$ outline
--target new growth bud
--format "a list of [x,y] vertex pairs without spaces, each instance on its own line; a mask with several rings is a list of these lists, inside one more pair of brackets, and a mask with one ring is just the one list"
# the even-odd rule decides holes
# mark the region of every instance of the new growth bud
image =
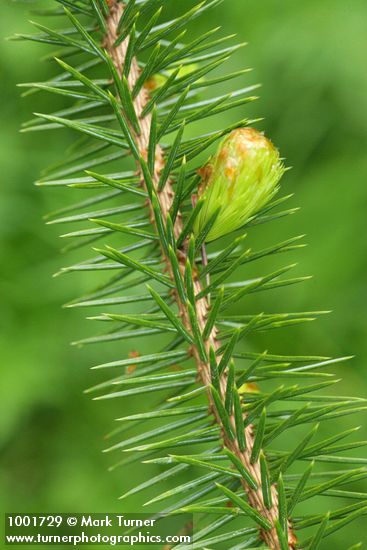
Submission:
[[194,235],[199,235],[220,207],[219,213],[206,238],[207,242],[212,241],[243,226],[249,218],[257,212],[275,195],[279,188],[278,184],[285,170],[278,151],[269,139],[253,128],[242,128],[232,131],[221,143],[217,152],[201,171],[202,181],[198,195],[204,199],[204,204],[194,226]]

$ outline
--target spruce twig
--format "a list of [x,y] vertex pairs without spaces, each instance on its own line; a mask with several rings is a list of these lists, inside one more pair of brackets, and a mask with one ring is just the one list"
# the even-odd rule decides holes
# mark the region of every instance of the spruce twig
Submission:
[[[281,550],[275,525],[279,514],[277,508],[278,498],[275,484],[271,487],[272,507],[266,506],[262,497],[260,462],[258,456],[256,461],[252,462],[251,457],[255,441],[254,436],[255,430],[252,425],[247,426],[246,431],[247,447],[245,451],[240,451],[238,440],[230,438],[227,430],[211,392],[209,391],[210,407],[222,432],[223,446],[228,449],[234,454],[249,473],[251,477],[257,480],[260,486],[257,490],[253,489],[243,477],[241,481],[247,494],[250,506],[268,521],[271,527],[265,530],[262,526],[262,538],[267,545],[274,550]],[[110,3],[110,15],[107,20],[107,34],[105,38],[106,48],[114,63],[117,72],[122,76],[129,45],[129,37],[116,47],[114,46],[118,38],[118,25],[123,13],[124,7],[122,3]],[[130,128],[141,157],[146,157],[149,146],[152,119],[150,114],[142,115],[150,99],[148,90],[143,86],[134,101],[135,112],[140,124],[140,130],[138,134],[134,127]],[[152,174],[152,181],[160,206],[164,223],[165,224],[174,200],[174,193],[172,182],[168,181],[164,188],[159,188],[160,177],[165,165],[165,158],[161,147],[158,143],[155,150],[154,172]],[[203,362],[199,349],[193,344],[192,351],[195,358],[199,375],[204,385],[210,388],[211,379],[209,362]],[[196,302],[197,318],[200,330],[204,331],[210,307],[208,297],[204,297]],[[127,80],[131,91],[134,90],[141,74],[137,59],[132,58]],[[186,304],[182,302],[178,293],[174,291],[174,298],[178,305],[182,321],[187,330],[191,330],[190,316]],[[217,338],[218,329],[214,326],[205,343],[208,356],[211,347],[216,351],[220,349],[221,345]],[[174,226],[174,233],[177,238],[183,232],[182,215],[178,212]],[[187,244],[184,243],[181,248],[179,258],[182,274],[184,272],[187,256]],[[227,371],[221,376],[219,398],[223,400],[224,409],[225,390],[227,375]],[[162,247],[162,254],[172,280],[174,281],[174,276],[170,259]],[[295,548],[296,537],[289,526],[288,538],[289,548]],[[193,281],[195,296],[199,295],[203,289],[197,276]],[[143,184],[147,185],[142,168],[138,162],[137,166]],[[234,411],[229,418],[234,433],[236,433]],[[150,201],[150,218],[156,222],[154,210]]]

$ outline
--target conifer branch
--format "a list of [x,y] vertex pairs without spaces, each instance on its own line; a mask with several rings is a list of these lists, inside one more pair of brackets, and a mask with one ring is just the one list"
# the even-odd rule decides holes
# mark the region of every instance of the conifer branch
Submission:
[[[218,85],[242,76],[247,69],[212,77],[208,74],[222,65],[241,45],[226,46],[227,37],[217,37],[215,28],[187,42],[184,38],[189,23],[222,0],[203,0],[182,14],[183,3],[174,3],[176,13],[172,20],[161,19],[164,0],[67,0],[55,0],[52,10],[39,10],[38,16],[56,15],[66,21],[66,28],[56,29],[35,23],[37,34],[17,35],[13,38],[54,45],[59,72],[46,81],[21,84],[27,95],[47,92],[72,102],[49,114],[40,114],[23,124],[24,133],[68,128],[81,136],[58,164],[46,169],[37,185],[86,190],[90,195],[48,215],[47,224],[80,224],[61,236],[69,242],[63,251],[95,250],[90,257],[63,268],[56,275],[89,272],[108,275],[93,290],[69,303],[66,307],[119,308],[90,318],[108,327],[106,331],[73,343],[87,345],[152,338],[153,348],[141,355],[135,348],[127,356],[92,367],[118,373],[86,391],[98,395],[93,399],[118,399],[130,396],[160,396],[160,401],[144,411],[144,399],[135,399],[138,411],[118,419],[121,424],[110,436],[134,429],[106,450],[128,453],[113,468],[139,460],[168,466],[164,471],[127,491],[121,498],[160,486],[164,480],[181,478],[162,493],[157,490],[147,504],[173,500],[163,513],[200,512],[199,529],[194,535],[194,548],[267,548],[271,550],[318,549],[323,539],[367,512],[367,495],[344,486],[367,477],[366,459],[337,454],[367,444],[363,441],[343,441],[357,432],[355,427],[339,432],[336,419],[367,410],[366,399],[340,396],[322,391],[338,381],[326,370],[351,358],[238,351],[241,340],[253,332],[289,327],[314,320],[326,311],[234,314],[232,306],[251,294],[301,283],[308,277],[286,277],[294,263],[248,280],[233,280],[234,272],[252,262],[297,250],[303,246],[300,235],[255,251],[244,246],[247,231],[258,224],[271,223],[297,211],[282,206],[291,196],[275,198],[284,167],[277,148],[246,119],[212,132],[199,131],[186,139],[185,128],[256,99],[252,94],[255,85],[211,97]],[[324,495],[356,501],[349,505],[317,515],[294,512],[301,502]],[[206,244],[237,232],[241,233],[213,253]],[[219,141],[218,150],[203,167],[196,159]],[[222,526],[242,519],[256,523],[222,533]],[[272,444],[296,428],[298,437],[284,438],[286,450]],[[176,448],[200,446],[199,454],[179,454]],[[330,430],[329,436],[316,435],[319,423],[325,423]],[[195,478],[183,483],[181,474],[188,467]],[[300,532],[314,526],[314,534],[302,541]],[[121,244],[121,232],[128,242],[113,248],[109,239]],[[294,465],[303,466],[302,473],[288,473]],[[133,162],[133,169],[121,171],[124,162]],[[232,540],[241,537],[241,542],[232,547]]]
[[[191,352],[195,359],[200,380],[206,387],[212,413],[221,429],[223,448],[229,451],[234,458],[233,463],[239,470],[247,473],[246,477],[242,477],[241,482],[248,496],[249,505],[265,520],[261,530],[262,539],[273,550],[282,550],[276,526],[279,516],[278,494],[276,484],[271,484],[270,489],[272,506],[267,506],[264,497],[264,491],[259,455],[254,462],[252,458],[256,437],[255,427],[251,423],[243,428],[246,448],[241,450],[236,431],[236,421],[233,405],[228,415],[227,424],[220,412],[224,407],[228,377],[228,367],[226,367],[220,378],[218,391],[212,387],[211,367],[209,358],[211,348],[215,353],[215,360],[220,363],[222,355],[218,353],[222,345],[218,337],[218,327],[213,326],[204,343],[207,360],[203,360],[202,354],[195,342],[191,347]],[[106,24],[105,46],[112,59],[118,74],[122,79],[130,39],[129,35],[116,46],[119,37],[118,28],[125,6],[116,0],[109,0],[110,12]],[[143,114],[151,98],[148,89],[143,85],[134,101],[134,108],[139,124],[139,132],[132,125],[130,129],[142,159],[147,163],[152,121],[151,113]],[[160,178],[165,166],[165,158],[161,147],[158,143],[155,148],[154,167],[151,177],[155,192],[161,208],[163,223],[167,226],[167,219],[174,200],[175,193],[170,179],[163,189],[159,189]],[[196,301],[196,313],[200,334],[204,332],[210,309],[208,298],[204,296]],[[188,332],[193,332],[187,302],[183,301],[176,289],[172,289],[172,294],[177,303],[183,324]],[[127,79],[130,91],[133,91],[141,75],[137,59],[133,57]],[[184,277],[187,256],[188,242],[187,237],[177,252],[177,257],[182,277]],[[196,268],[193,266],[193,284],[195,297],[201,295],[203,291],[202,284],[197,275]],[[174,225],[174,234],[177,239],[183,231],[182,214],[178,211]],[[172,281],[175,281],[171,260],[162,246],[162,253],[166,267]],[[289,549],[295,549],[297,540],[290,523],[287,523]],[[137,166],[142,185],[146,188],[145,171],[138,159]],[[156,225],[155,215],[152,203],[148,198],[151,222]],[[255,482],[249,485],[248,478]],[[214,391],[218,401],[213,396]]]

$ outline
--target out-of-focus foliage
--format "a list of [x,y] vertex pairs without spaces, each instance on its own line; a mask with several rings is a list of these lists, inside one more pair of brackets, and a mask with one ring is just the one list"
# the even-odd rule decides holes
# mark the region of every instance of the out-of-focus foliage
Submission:
[[[295,205],[302,204],[301,213],[272,225],[272,237],[281,239],[295,233],[307,233],[310,246],[294,258],[302,262],[300,273],[313,273],[314,280],[284,293],[287,311],[333,309],[333,314],[305,327],[257,336],[253,343],[281,352],[303,353],[311,349],[317,353],[338,356],[356,353],[358,357],[342,369],[346,394],[366,395],[367,322],[366,273],[367,243],[365,226],[367,201],[365,141],[367,124],[367,77],[364,69],[367,44],[367,7],[364,1],[325,0],[304,2],[265,0],[229,0],[209,15],[229,33],[236,32],[251,44],[233,61],[235,70],[245,65],[256,67],[250,81],[262,83],[261,100],[245,110],[245,115],[264,116],[265,120],[260,125],[277,145],[293,169],[284,179],[283,190],[296,193]],[[83,278],[68,275],[53,280],[50,276],[64,263],[60,256],[56,230],[44,226],[42,215],[68,200],[66,193],[34,188],[32,184],[45,164],[61,158],[71,138],[65,130],[53,135],[18,134],[18,128],[30,111],[40,107],[40,95],[21,100],[15,83],[43,79],[51,69],[37,60],[49,50],[35,45],[2,41],[0,45],[1,83],[1,125],[0,148],[2,191],[0,210],[2,268],[1,287],[1,354],[3,375],[0,390],[0,441],[3,465],[0,480],[5,509],[22,511],[99,510],[128,510],[115,499],[130,486],[126,472],[118,469],[109,474],[104,470],[118,459],[99,453],[104,446],[103,435],[112,428],[112,419],[120,414],[118,403],[92,402],[81,391],[97,379],[88,370],[89,365],[108,360],[107,354],[126,353],[130,347],[71,349],[68,345],[69,340],[89,334],[82,312],[61,310],[60,305],[78,294],[83,287]],[[16,4],[3,0],[0,6],[0,33],[3,38],[17,31],[28,32],[27,10],[50,2]],[[281,311],[284,299],[282,292],[256,294],[248,303],[252,310]],[[352,526],[353,540],[363,539],[363,520]],[[42,110],[46,112],[53,98],[43,95]],[[266,228],[256,232],[256,240],[266,242]],[[330,545],[337,550],[345,550],[345,545],[335,545],[330,537]],[[199,19],[195,30],[199,35],[204,21]]]

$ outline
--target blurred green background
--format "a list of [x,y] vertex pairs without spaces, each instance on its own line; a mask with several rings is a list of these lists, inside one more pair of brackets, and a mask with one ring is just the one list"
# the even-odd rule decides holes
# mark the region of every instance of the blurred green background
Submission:
[[[22,100],[15,83],[41,80],[49,75],[49,65],[38,60],[49,49],[29,43],[3,41],[14,32],[32,32],[27,11],[34,5],[47,6],[51,2],[19,3],[2,0],[0,6],[1,125],[0,146],[2,197],[0,204],[1,247],[1,355],[3,375],[0,390],[0,444],[1,452],[0,489],[3,511],[129,511],[116,498],[132,485],[136,469],[106,471],[120,457],[102,453],[105,435],[114,427],[113,419],[121,414],[121,402],[93,402],[81,392],[97,381],[89,366],[127,352],[128,344],[112,348],[70,348],[69,342],[94,332],[80,311],[60,308],[88,286],[84,276],[71,275],[52,279],[52,274],[69,261],[61,256],[57,228],[45,225],[41,217],[50,209],[67,203],[65,194],[49,189],[43,190],[32,186],[43,167],[61,158],[74,137],[69,132],[21,134],[17,131],[33,110],[51,111],[54,97],[41,96]],[[243,84],[262,82],[261,99],[252,106],[210,122],[211,128],[236,116],[265,116],[259,125],[277,145],[293,169],[284,177],[283,191],[297,193],[291,205],[303,207],[298,214],[250,236],[254,246],[306,232],[308,247],[284,261],[301,261],[298,273],[315,275],[311,281],[287,291],[257,294],[250,304],[254,311],[333,309],[333,314],[301,328],[261,334],[252,345],[280,352],[310,353],[335,356],[356,354],[356,359],[339,369],[344,381],[333,391],[366,396],[367,320],[367,241],[366,236],[367,180],[366,134],[367,126],[367,74],[364,66],[367,47],[367,6],[365,0],[282,0],[227,0],[206,19],[196,20],[192,33],[197,34],[211,26],[221,24],[226,35],[233,32],[250,44],[231,60],[233,68],[255,67]],[[352,541],[367,540],[362,520],[328,542],[334,550],[344,550]],[[348,417],[342,420],[347,429],[353,421]]]

